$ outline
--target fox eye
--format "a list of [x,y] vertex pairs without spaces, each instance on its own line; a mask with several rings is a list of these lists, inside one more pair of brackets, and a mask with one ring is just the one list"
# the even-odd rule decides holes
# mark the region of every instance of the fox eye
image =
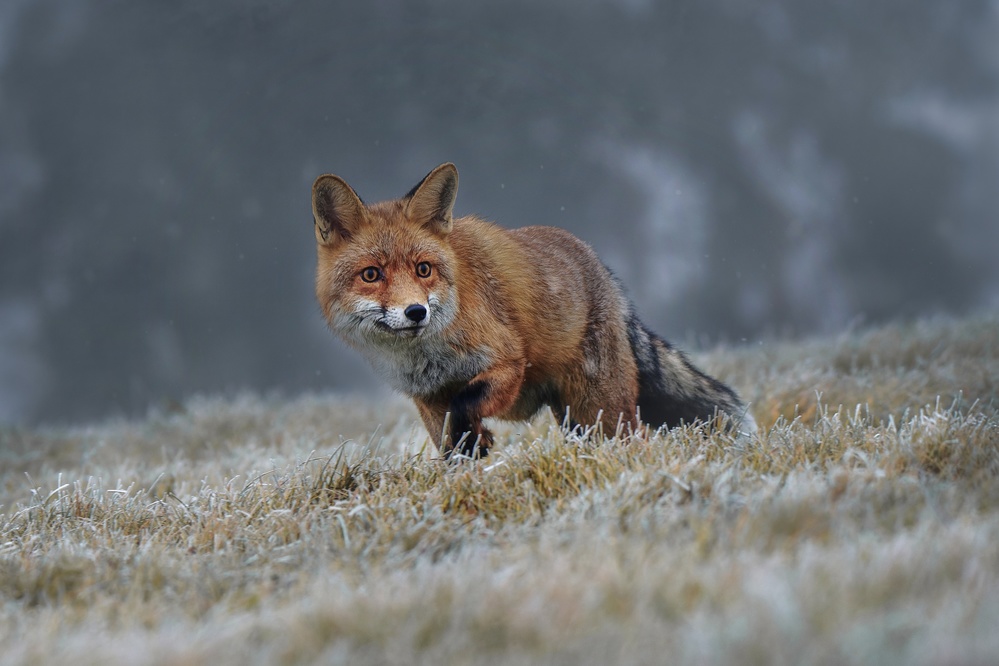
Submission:
[[432,271],[431,263],[426,262],[419,262],[416,267],[416,274],[421,278],[426,278],[430,276]]
[[364,282],[373,282],[377,280],[381,277],[381,272],[378,268],[374,267],[367,267],[361,271],[361,277]]

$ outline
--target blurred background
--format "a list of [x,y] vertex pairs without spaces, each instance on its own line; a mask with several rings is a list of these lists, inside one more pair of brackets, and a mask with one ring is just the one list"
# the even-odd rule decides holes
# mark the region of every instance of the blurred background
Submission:
[[546,223],[565,227],[591,243],[625,283],[644,319],[661,333],[690,346],[842,331],[849,326],[937,313],[961,314],[999,306],[999,8],[997,0],[754,0],[545,0],[463,1],[187,0],[140,2],[109,0],[3,0],[0,4],[0,423],[62,423],[139,413],[190,394],[243,388],[290,393],[313,389],[369,390],[381,383],[327,332],[313,297],[314,244],[310,206],[310,183],[322,171],[340,174],[368,201],[401,196],[436,164],[453,160],[462,174],[456,214],[475,213],[509,227]]

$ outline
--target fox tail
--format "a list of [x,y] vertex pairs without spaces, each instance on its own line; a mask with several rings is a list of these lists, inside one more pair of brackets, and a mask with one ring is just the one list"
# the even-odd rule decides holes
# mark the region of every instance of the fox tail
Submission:
[[726,418],[728,428],[739,433],[740,438],[749,438],[757,432],[757,426],[747,407],[729,386],[705,374],[692,365],[685,354],[648,329],[632,314],[629,320],[628,331],[630,343],[639,369],[639,390],[638,407],[642,421],[654,427],[664,426],[671,427],[696,421],[710,422],[720,415]]

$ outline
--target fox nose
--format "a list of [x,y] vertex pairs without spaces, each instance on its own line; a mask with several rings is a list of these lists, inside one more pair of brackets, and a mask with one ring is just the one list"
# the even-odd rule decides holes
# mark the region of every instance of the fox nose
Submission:
[[428,310],[422,305],[418,304],[412,304],[405,309],[404,313],[406,317],[415,323],[418,323],[425,319]]

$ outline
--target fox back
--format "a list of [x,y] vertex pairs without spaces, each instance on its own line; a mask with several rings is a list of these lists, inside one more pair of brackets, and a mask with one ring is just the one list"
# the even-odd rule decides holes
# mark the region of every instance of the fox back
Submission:
[[454,165],[445,164],[432,171],[403,198],[367,206],[345,181],[333,175],[320,176],[312,187],[317,253],[316,296],[331,329],[349,345],[361,352],[394,387],[412,397],[429,431],[445,454],[484,455],[493,439],[481,420],[488,417],[523,421],[546,406],[576,423],[615,426],[620,420],[637,428],[639,412],[654,427],[711,419],[720,413],[747,433],[753,423],[732,389],[694,369],[685,356],[642,325],[616,281],[589,246],[564,230],[546,226],[507,230],[473,217],[452,218],[458,178]]

